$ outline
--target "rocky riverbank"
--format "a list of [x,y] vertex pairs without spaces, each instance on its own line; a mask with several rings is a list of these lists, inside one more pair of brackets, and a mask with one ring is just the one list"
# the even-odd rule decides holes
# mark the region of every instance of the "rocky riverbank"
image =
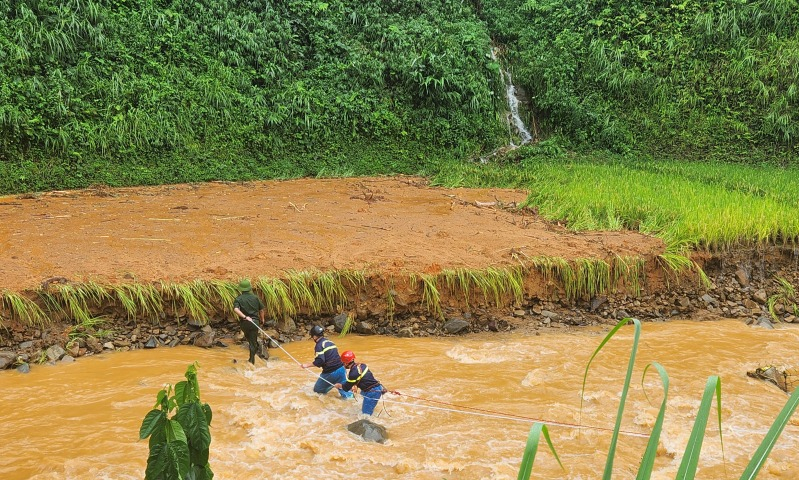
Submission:
[[[465,334],[470,332],[572,328],[589,325],[612,324],[625,317],[634,317],[644,321],[667,321],[674,318],[708,319],[717,318],[737,318],[745,323],[773,329],[773,322],[797,323],[796,298],[791,286],[799,284],[799,249],[775,247],[763,250],[744,250],[715,255],[697,255],[696,259],[710,280],[709,286],[694,278],[669,278],[650,282],[661,287],[649,293],[645,284],[639,297],[623,293],[600,295],[575,301],[563,300],[556,290],[550,295],[525,297],[524,302],[500,309],[482,305],[466,308],[458,302],[441,299],[443,319],[431,315],[421,301],[396,306],[391,316],[357,301],[351,310],[324,316],[299,315],[280,319],[265,330],[269,337],[282,343],[305,339],[310,325],[321,323],[333,333],[346,329],[359,334],[411,337]],[[58,322],[39,328],[13,323],[0,334],[0,369],[15,368],[25,371],[33,364],[71,362],[82,356],[100,354],[106,351],[173,347],[179,345],[193,345],[205,348],[219,348],[242,342],[238,324],[232,315],[219,315],[203,325],[188,318],[164,316],[158,325],[137,323],[119,315],[91,328]]]

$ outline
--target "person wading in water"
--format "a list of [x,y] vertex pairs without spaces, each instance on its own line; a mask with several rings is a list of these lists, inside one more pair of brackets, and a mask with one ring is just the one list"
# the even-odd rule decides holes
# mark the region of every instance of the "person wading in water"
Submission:
[[[339,355],[336,345],[331,341],[324,337],[324,328],[318,325],[314,325],[310,330],[311,339],[315,341],[315,356],[312,363],[301,364],[302,368],[320,367],[322,371],[313,388],[314,392],[324,394],[328,392],[332,389],[334,384],[342,384],[346,379],[346,371]],[[355,398],[351,392],[342,390],[339,386],[339,392],[342,398]]]
[[239,324],[249,345],[249,362],[254,365],[256,353],[265,360],[268,359],[268,351],[260,346],[258,340],[259,326],[264,324],[265,307],[260,298],[253,293],[250,281],[248,279],[244,279],[239,282],[238,288],[241,293],[233,302],[234,311],[239,318]]
[[379,381],[375,378],[367,365],[363,363],[359,364],[355,362],[355,354],[351,351],[346,351],[341,354],[341,361],[349,371],[346,384],[338,383],[334,386],[348,392],[354,387],[358,387],[363,398],[362,413],[368,415],[372,415],[382,394],[386,391]]

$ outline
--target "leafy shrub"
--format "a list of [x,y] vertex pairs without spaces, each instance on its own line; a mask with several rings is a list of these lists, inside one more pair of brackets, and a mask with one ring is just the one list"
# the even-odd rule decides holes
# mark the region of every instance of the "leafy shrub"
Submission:
[[149,438],[150,451],[145,476],[145,480],[211,480],[214,475],[208,462],[211,436],[209,427],[212,419],[211,407],[207,404],[201,404],[199,386],[197,379],[197,363],[189,365],[185,374],[186,381],[181,381],[174,386],[168,385],[158,393],[155,407],[145,416],[140,431],[140,439]]

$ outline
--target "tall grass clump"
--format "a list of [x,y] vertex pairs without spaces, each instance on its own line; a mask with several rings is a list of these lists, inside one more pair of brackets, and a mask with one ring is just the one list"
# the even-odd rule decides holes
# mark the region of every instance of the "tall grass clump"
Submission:
[[172,309],[176,314],[176,318],[179,319],[178,313],[181,309],[185,309],[186,314],[199,323],[204,324],[208,322],[209,311],[211,310],[211,291],[207,283],[201,280],[195,280],[187,283],[179,283],[163,281],[160,284],[160,289],[165,301],[170,302]]
[[535,154],[532,147],[521,147],[513,163],[501,165],[450,164],[432,180],[433,184],[454,187],[486,187],[523,188],[531,192],[521,208],[534,208],[542,218],[565,225],[572,230],[632,230],[662,238],[666,245],[679,245],[694,249],[726,250],[735,247],[747,247],[777,243],[796,244],[799,237],[799,168],[765,164],[758,166],[670,160],[666,159],[589,155],[577,159],[566,157],[553,159]]
[[450,292],[454,295],[461,295],[468,306],[472,298],[472,293],[482,293],[483,300],[488,304],[492,303],[498,307],[506,306],[510,301],[519,304],[523,301],[525,269],[521,267],[503,268],[490,267],[483,269],[468,269],[464,268],[443,270],[439,275]]
[[152,323],[156,323],[163,309],[163,299],[161,293],[154,284],[131,283],[117,285],[110,287],[110,289],[124,308],[127,314],[129,319],[135,320],[139,318],[149,319]]
[[[711,416],[711,410],[715,404],[715,418],[723,453],[721,379],[717,376],[710,376],[707,380],[690,436],[688,440],[675,478],[679,480],[693,480],[696,476],[707,424]],[[621,321],[606,335],[592,354],[584,372],[581,393],[581,412],[590,366],[603,348],[619,331],[624,326],[632,322],[634,328],[634,335],[611,440],[602,475],[603,480],[611,480],[621,425],[641,334],[641,323],[638,319],[626,318]],[[640,480],[649,480],[652,476],[654,463],[665,417],[669,386],[669,377],[663,366],[656,362],[651,362],[643,371],[642,384],[650,368],[655,369],[659,375],[663,389],[663,395],[657,417],[639,465],[636,478]],[[765,461],[799,403],[799,389],[796,389],[790,397],[746,466],[741,479],[755,479]],[[554,454],[555,450],[541,423],[537,423],[530,431],[518,476],[519,480],[529,480],[532,470],[539,437],[544,434],[547,442]]]
[[103,305],[104,301],[112,299],[108,288],[95,282],[91,281],[90,282],[74,284],[57,284],[52,287],[55,291],[52,297],[56,302],[56,306],[64,311],[77,323],[83,323],[91,321],[92,317],[91,308],[96,308]]
[[443,313],[440,301],[440,292],[438,286],[438,279],[437,275],[429,274],[410,274],[410,281],[413,286],[421,282],[422,294],[422,303],[431,314],[437,319],[443,319]]
[[43,327],[51,322],[51,320],[44,310],[34,301],[20,293],[7,290],[3,290],[0,296],[0,311],[5,312],[0,317],[0,327],[6,327],[5,319],[16,318],[27,326]]
[[610,263],[601,259],[579,258],[570,261],[562,257],[540,256],[530,257],[530,262],[543,276],[548,286],[553,283],[562,286],[567,299],[571,301],[583,298],[590,298],[600,294],[612,293],[622,286],[627,288],[633,295],[640,295],[642,279],[644,275],[644,262],[643,258],[618,256]]
[[286,315],[290,316],[295,314],[297,309],[290,295],[288,285],[279,279],[270,277],[260,277],[253,283],[253,287],[261,293],[265,306],[267,315],[273,318],[282,318]]
[[336,312],[346,307],[349,301],[349,289],[356,292],[365,286],[366,280],[363,271],[331,271],[325,272],[288,270],[284,279],[265,277],[259,277],[254,284],[254,288],[262,295],[268,314],[274,318],[279,318],[286,315],[293,315],[304,310],[310,314],[331,313]]

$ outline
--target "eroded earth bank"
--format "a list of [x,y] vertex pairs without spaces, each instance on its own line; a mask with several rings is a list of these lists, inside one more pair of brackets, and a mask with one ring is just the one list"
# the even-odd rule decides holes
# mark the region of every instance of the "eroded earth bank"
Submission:
[[[666,250],[661,239],[634,232],[570,232],[562,222],[544,221],[533,206],[522,208],[525,190],[436,188],[416,176],[383,178],[327,179],[166,186],[124,189],[101,188],[0,198],[0,285],[4,293],[0,317],[0,367],[7,368],[41,362],[62,362],[107,350],[151,348],[181,344],[221,346],[240,341],[237,323],[224,294],[241,278],[261,279],[256,290],[265,298],[276,323],[265,331],[283,343],[304,338],[312,322],[360,333],[408,336],[451,335],[488,330],[567,328],[614,322],[629,315],[645,321],[665,321],[671,318],[708,319],[730,317],[768,328],[773,321],[794,322],[795,312],[784,298],[785,284],[797,284],[799,251],[789,247],[694,254],[692,260],[708,277],[704,282],[695,267],[675,273],[659,256]],[[41,308],[41,317],[25,318],[20,302]],[[156,302],[145,292],[155,292],[162,297]]]

